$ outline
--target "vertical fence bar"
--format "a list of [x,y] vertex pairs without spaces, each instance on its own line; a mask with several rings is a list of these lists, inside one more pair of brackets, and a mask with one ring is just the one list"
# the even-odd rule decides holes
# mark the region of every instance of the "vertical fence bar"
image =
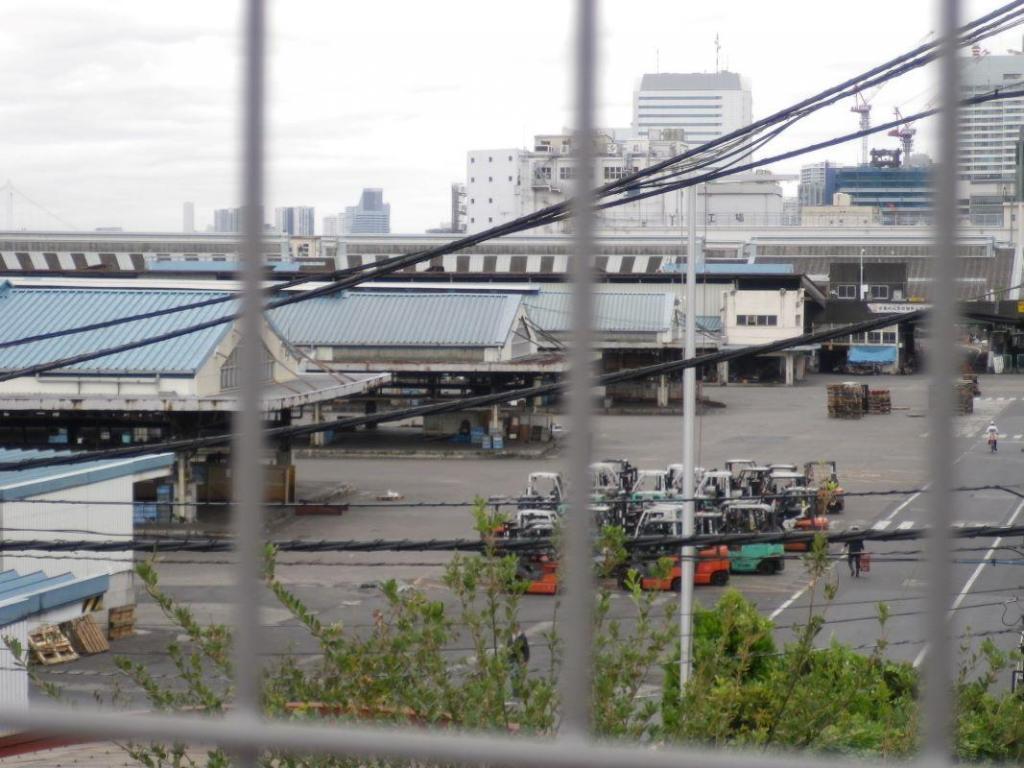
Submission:
[[592,267],[593,221],[592,199],[594,156],[594,101],[596,0],[578,0],[576,26],[575,97],[576,120],[574,146],[576,173],[574,212],[575,236],[571,263],[573,340],[569,381],[570,428],[568,465],[569,508],[565,526],[565,548],[562,568],[566,591],[566,603],[561,624],[564,628],[560,688],[563,734],[574,739],[585,739],[590,727],[593,600],[593,525],[589,508],[589,471],[591,440],[591,399],[593,395]]
[[[234,650],[237,717],[253,721],[260,715],[259,620],[258,580],[261,564],[262,509],[264,480],[262,468],[263,448],[261,404],[262,300],[260,285],[262,276],[263,184],[263,126],[265,15],[265,0],[246,0],[244,29],[243,146],[242,154],[243,210],[241,347],[239,351],[240,408],[235,417],[235,438],[232,446],[235,510],[233,523],[237,529],[238,555],[236,615]],[[256,766],[258,752],[255,747],[238,755],[242,765]]]
[[938,0],[940,45],[939,69],[941,110],[938,115],[938,162],[936,170],[935,236],[933,294],[933,311],[928,349],[931,368],[929,463],[931,471],[931,489],[928,495],[930,531],[928,543],[928,634],[930,645],[923,669],[925,676],[923,718],[925,759],[941,764],[948,762],[952,753],[952,657],[946,616],[952,597],[950,525],[953,519],[953,383],[956,372],[954,347],[956,317],[955,277],[957,269],[957,214],[956,191],[958,68],[956,38],[960,0]]
[[[683,480],[682,491],[684,499],[681,532],[684,537],[693,536],[695,527],[695,434],[696,390],[696,368],[690,367],[683,371]],[[685,695],[685,685],[689,679],[692,667],[692,622],[696,547],[686,546],[681,548],[680,621],[680,697]],[[685,192],[687,203],[687,258],[685,299],[686,325],[683,358],[691,358],[696,356],[696,233],[697,187],[692,185]]]

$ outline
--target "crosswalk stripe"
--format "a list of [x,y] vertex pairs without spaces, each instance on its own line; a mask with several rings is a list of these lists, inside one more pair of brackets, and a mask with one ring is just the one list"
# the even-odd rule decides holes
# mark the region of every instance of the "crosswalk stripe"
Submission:
[[912,521],[904,521],[897,526],[897,530],[907,530],[912,528],[915,522]]
[[1015,434],[1013,437],[1014,440],[1019,440],[1023,438],[1024,438],[1024,434]]
[[892,521],[888,520],[882,520],[875,522],[872,526],[872,530],[883,531],[888,528]]

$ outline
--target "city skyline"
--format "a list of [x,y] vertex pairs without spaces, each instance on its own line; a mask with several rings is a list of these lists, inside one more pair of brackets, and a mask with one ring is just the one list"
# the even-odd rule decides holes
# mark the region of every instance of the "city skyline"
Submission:
[[[433,12],[417,4],[394,2],[363,8],[311,2],[301,15],[271,5],[272,43],[266,209],[300,200],[322,211],[341,211],[368,186],[385,188],[394,208],[392,231],[421,232],[449,216],[451,183],[463,181],[466,152],[482,147],[525,146],[535,133],[556,132],[572,122],[571,93],[563,75],[570,30],[568,6],[524,3],[511,16],[471,3],[455,3],[451,17],[459,20],[425,41],[416,32],[428,24]],[[56,218],[86,230],[102,226],[169,231],[182,227],[181,201],[194,201],[196,230],[212,222],[212,211],[237,202],[237,3],[183,5],[173,11],[118,1],[91,8],[70,2],[48,2],[46,14],[27,2],[17,3],[0,36],[0,62],[13,70],[45,35],[49,49],[34,68],[0,86],[5,118],[0,123],[0,174],[53,215],[20,206],[31,221],[16,224],[65,228]],[[850,19],[842,37],[809,34],[814,29],[830,29],[827,10],[809,2],[794,2],[788,27],[769,24],[774,11],[763,4],[735,0],[693,15],[669,2],[647,2],[643,17],[660,21],[642,37],[629,33],[636,7],[602,5],[601,46],[605,53],[599,85],[599,123],[609,127],[629,125],[635,84],[645,72],[714,72],[716,33],[722,41],[721,67],[751,79],[754,119],[923,40],[935,24],[914,8],[868,3]],[[795,127],[774,146],[781,150],[856,129],[847,100]],[[929,103],[928,73],[920,72],[881,91],[874,100],[874,122],[890,119],[893,104],[912,112]],[[398,13],[410,22],[394,30],[394,49],[419,54],[416,67],[352,34],[341,47],[332,31],[340,25],[371,28]],[[775,167],[779,173],[797,173],[801,164],[826,159],[842,164],[855,161],[858,148],[851,144]],[[516,42],[534,34],[538,9],[543,8],[548,42],[522,58]],[[1014,31],[986,42],[993,54],[1019,47],[1019,36]],[[772,28],[779,55],[765,58],[762,30]],[[932,149],[931,127],[921,125],[917,144],[924,153]],[[84,29],[94,30],[88,56],[73,43]],[[984,10],[985,3],[966,3],[965,16]],[[374,62],[374,77],[366,77],[366,61]],[[302,22],[312,14],[319,20],[315,26]],[[891,23],[876,24],[876,11]],[[896,144],[882,135],[876,145]]]

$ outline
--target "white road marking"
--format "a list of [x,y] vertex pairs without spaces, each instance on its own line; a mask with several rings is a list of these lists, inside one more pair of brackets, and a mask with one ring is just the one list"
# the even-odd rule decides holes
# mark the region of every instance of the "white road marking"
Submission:
[[913,528],[914,524],[914,521],[903,521],[897,526],[897,530],[907,530]]
[[[952,617],[954,611],[958,609],[970,591],[983,570],[988,564],[994,553],[1001,543],[1003,537],[998,537],[994,541],[954,601],[948,615],[947,619]],[[1021,501],[1015,509],[1010,518],[1004,525],[1008,527],[1012,526],[1021,512],[1024,508],[1024,501]],[[925,645],[914,660],[913,666],[918,667],[923,662],[928,650],[928,645]]]
[[810,585],[808,583],[785,601],[769,615],[769,619],[773,620],[782,613],[808,590]]
[[872,530],[883,531],[888,528],[891,524],[891,520],[880,520],[872,525]]
[[[916,492],[895,508],[887,517],[883,518],[883,521],[887,522],[892,520],[897,515],[910,504],[920,496],[923,491]],[[930,484],[926,484],[923,489],[927,489]]]
[[1024,438],[1024,434],[1015,434],[1013,437],[1014,440],[1019,440],[1023,438]]

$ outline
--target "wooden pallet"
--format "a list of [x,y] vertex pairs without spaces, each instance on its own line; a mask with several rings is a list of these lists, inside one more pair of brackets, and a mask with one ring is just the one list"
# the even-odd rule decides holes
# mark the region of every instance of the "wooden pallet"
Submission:
[[135,615],[135,605],[130,605],[112,608],[108,612],[108,633],[107,635],[110,640],[116,640],[134,635]]
[[864,389],[862,385],[835,384],[827,386],[827,409],[829,418],[858,419],[862,417],[865,411],[865,400]]
[[98,625],[91,616],[87,615],[72,620],[61,625],[61,628],[70,640],[77,653],[81,655],[89,655],[109,651],[109,643]]
[[36,661],[44,665],[54,665],[76,660],[80,658],[69,641],[57,626],[45,625],[30,633],[28,637],[29,645]]
[[869,390],[867,405],[867,412],[870,414],[887,414],[891,412],[891,398],[890,391],[886,389]]

